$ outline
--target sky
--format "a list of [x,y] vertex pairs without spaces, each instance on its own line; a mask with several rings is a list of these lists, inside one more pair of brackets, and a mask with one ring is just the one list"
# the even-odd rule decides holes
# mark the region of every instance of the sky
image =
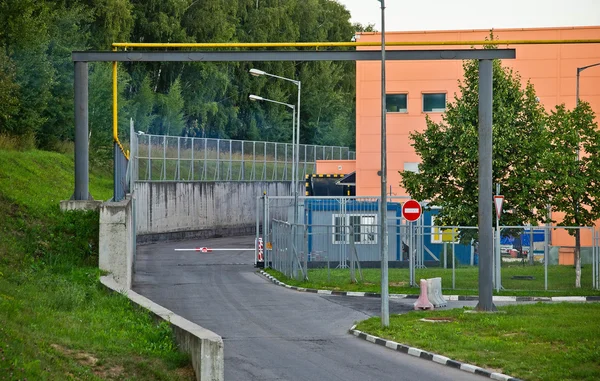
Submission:
[[[385,0],[386,31],[406,31],[517,28],[572,26],[595,26],[600,25],[600,0],[440,0]],[[379,0],[336,0],[350,10],[352,22],[359,22],[365,25],[370,23],[375,24],[376,31],[381,31],[381,6]]]

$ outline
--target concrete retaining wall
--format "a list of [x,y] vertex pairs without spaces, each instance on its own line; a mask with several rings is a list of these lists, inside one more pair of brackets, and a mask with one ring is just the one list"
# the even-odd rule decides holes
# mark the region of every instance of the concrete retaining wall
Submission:
[[117,292],[121,292],[136,304],[148,310],[156,317],[169,323],[173,331],[177,343],[181,351],[190,355],[193,367],[196,375],[196,379],[200,381],[224,381],[224,350],[223,341],[221,337],[213,332],[185,319],[169,310],[136,293],[131,290],[124,290],[110,277],[101,277],[101,283],[110,289]]
[[101,282],[110,289],[124,294],[134,303],[150,311],[157,317],[170,323],[180,350],[190,355],[195,372],[197,380],[224,381],[224,366],[223,343],[222,338],[213,332],[203,328],[179,316],[131,290],[133,262],[133,255],[135,244],[132,233],[133,223],[133,211],[131,199],[127,198],[119,202],[104,203],[100,208],[99,257],[99,268],[106,271],[111,275],[101,278]]
[[[136,198],[136,213],[138,242],[166,239],[203,238],[218,235],[241,235],[255,233],[257,198],[266,191],[268,196],[288,196],[290,192],[291,182],[137,182],[135,186]],[[301,181],[299,185],[304,185]]]

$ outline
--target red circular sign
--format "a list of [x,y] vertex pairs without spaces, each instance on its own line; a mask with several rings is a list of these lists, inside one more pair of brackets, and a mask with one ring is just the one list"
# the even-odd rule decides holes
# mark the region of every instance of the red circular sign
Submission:
[[402,215],[407,221],[412,222],[418,220],[421,215],[422,211],[421,205],[417,201],[413,200],[409,200],[402,205]]

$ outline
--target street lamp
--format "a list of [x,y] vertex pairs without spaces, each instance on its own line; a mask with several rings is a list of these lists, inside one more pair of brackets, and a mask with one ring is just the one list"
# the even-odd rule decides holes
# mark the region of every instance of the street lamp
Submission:
[[298,224],[298,185],[299,157],[299,143],[300,121],[300,112],[301,90],[301,82],[296,80],[271,74],[255,68],[249,70],[250,74],[254,76],[266,76],[284,80],[293,83],[298,87],[297,108],[296,118],[297,118],[295,127],[293,130],[293,152],[292,181],[294,200],[294,224]]
[[[293,113],[293,117],[292,120],[293,124],[292,128],[294,132],[295,128],[296,120],[296,106],[294,105],[265,98],[255,95],[252,94],[248,96],[251,101],[264,101],[273,103],[286,106],[292,109]],[[292,169],[293,170],[294,169],[294,165],[293,164]]]
[[[301,82],[296,80],[271,74],[258,69],[253,68],[249,70],[250,74],[257,77],[262,76],[266,76],[284,80],[293,83],[298,87],[296,127],[293,131],[293,160],[294,164],[292,168],[292,176],[295,200],[296,208],[297,210],[297,181],[299,166],[299,142],[300,120],[300,112],[301,90]],[[294,222],[297,223],[297,213],[296,211]]]
[[293,121],[292,119],[293,124],[293,128],[295,127],[296,107],[295,105],[289,104],[286,103],[273,100],[252,94],[248,96],[251,101],[264,101],[286,106],[292,109],[293,113]]
[[[580,73],[585,70],[592,67],[599,66],[600,66],[600,62],[582,67],[578,67],[577,69],[576,82],[576,106],[578,106],[580,97],[579,98],[580,80]],[[577,160],[579,160],[580,153],[579,151],[579,147],[578,145],[577,152]]]

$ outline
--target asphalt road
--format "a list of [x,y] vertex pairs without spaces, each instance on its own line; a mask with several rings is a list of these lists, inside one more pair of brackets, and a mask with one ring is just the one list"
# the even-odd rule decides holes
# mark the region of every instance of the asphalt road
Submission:
[[[222,336],[224,343],[226,381],[269,381],[273,380],[316,381],[341,380],[347,381],[458,380],[484,380],[485,378],[393,351],[357,338],[346,332],[356,322],[380,313],[380,298],[328,296],[294,291],[275,285],[257,273],[253,265],[253,251],[232,251],[205,253],[187,252],[175,252],[174,248],[215,247],[253,247],[253,237],[237,237],[196,241],[161,243],[138,246],[135,268],[134,290],[180,315]],[[411,303],[390,300],[391,314],[411,310]]]

